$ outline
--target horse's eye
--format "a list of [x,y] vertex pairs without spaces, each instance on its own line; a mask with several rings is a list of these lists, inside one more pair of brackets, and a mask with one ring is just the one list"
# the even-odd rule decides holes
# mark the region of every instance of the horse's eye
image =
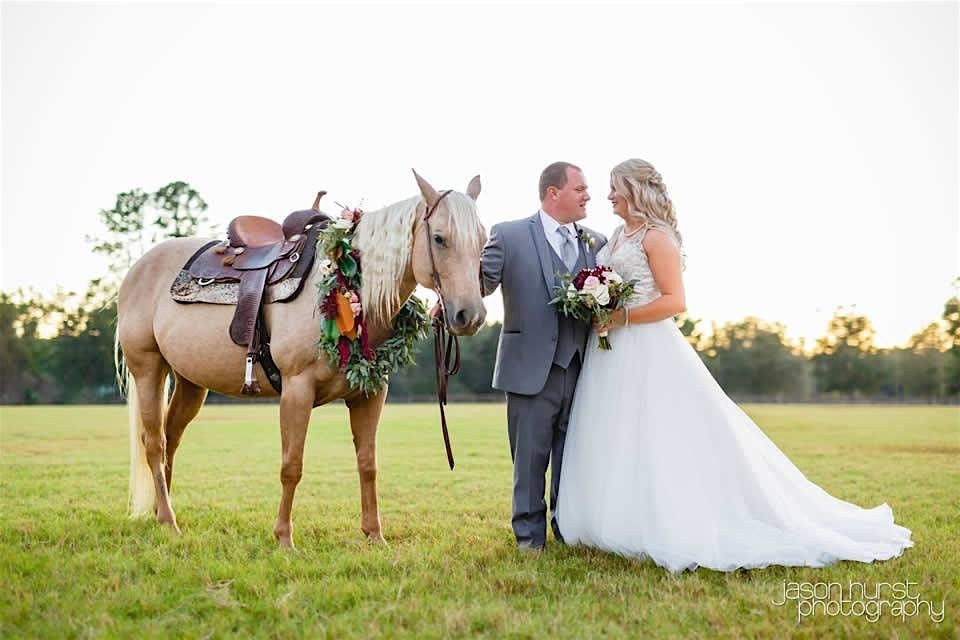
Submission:
[[434,234],[433,239],[436,245],[440,246],[444,246],[444,241],[442,237],[438,234]]

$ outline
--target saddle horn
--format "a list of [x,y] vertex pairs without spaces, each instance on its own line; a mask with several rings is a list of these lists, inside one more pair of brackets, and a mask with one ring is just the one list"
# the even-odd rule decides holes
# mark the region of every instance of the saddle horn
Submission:
[[321,199],[327,192],[323,190],[319,190],[311,208],[315,210],[319,210],[319,204]]

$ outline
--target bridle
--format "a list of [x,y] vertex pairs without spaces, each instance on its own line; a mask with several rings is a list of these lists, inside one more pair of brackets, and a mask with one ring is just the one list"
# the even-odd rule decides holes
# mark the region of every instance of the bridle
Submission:
[[447,190],[442,192],[434,203],[428,207],[424,215],[425,230],[431,266],[434,289],[438,296],[439,313],[433,317],[435,366],[438,400],[441,418],[442,430],[448,463],[452,471],[455,465],[445,416],[445,407],[447,399],[448,378],[460,371],[460,347],[458,337],[449,331],[449,321],[446,315],[440,275],[436,267],[433,246],[433,236],[430,226],[430,219],[440,203],[453,190]]

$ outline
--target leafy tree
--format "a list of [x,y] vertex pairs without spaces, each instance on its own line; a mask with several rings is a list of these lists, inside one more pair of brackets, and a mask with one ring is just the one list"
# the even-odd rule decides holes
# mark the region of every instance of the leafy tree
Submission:
[[[461,340],[461,372],[449,380],[448,394],[452,396],[463,394],[475,395],[498,394],[491,386],[497,346],[502,325],[498,322],[484,325],[474,336]],[[415,364],[394,375],[390,381],[390,397],[394,400],[402,400],[414,397],[428,397],[436,394],[435,361],[433,337],[418,343]]]
[[949,340],[940,323],[930,323],[927,327],[912,336],[906,349],[898,349],[895,361],[898,365],[899,383],[902,387],[905,395],[911,397],[921,397],[934,400],[943,396],[945,392],[945,374],[949,355],[945,353]]
[[197,235],[201,226],[208,221],[204,213],[208,207],[206,202],[201,198],[199,193],[188,184],[177,180],[162,187],[151,196],[151,204],[158,214],[153,223],[163,238],[185,237]]
[[9,294],[0,291],[0,402],[6,404],[27,401],[27,392],[36,382],[37,377],[29,344],[33,336],[22,335],[22,319],[27,311],[24,303],[16,300]]
[[93,252],[107,256],[110,261],[109,269],[116,277],[125,271],[145,252],[147,239],[145,235],[145,209],[150,197],[140,188],[117,194],[113,208],[99,211],[99,219],[106,229],[106,236],[88,236],[87,240],[94,243]]
[[796,392],[803,390],[805,377],[805,363],[802,357],[794,353],[785,338],[785,328],[779,323],[769,323],[753,317],[749,317],[737,323],[727,323],[720,327],[714,326],[712,335],[705,339],[701,357],[719,384],[729,393],[772,395],[790,391]]
[[116,316],[116,302],[112,287],[103,280],[98,279],[91,282],[86,292],[81,297],[73,296],[63,310],[56,337],[50,340],[50,354],[43,366],[45,372],[55,377],[61,384],[63,391],[62,400],[67,402],[104,400],[118,397],[114,387],[113,345]]
[[461,370],[457,377],[462,384],[465,392],[477,395],[499,393],[491,387],[498,343],[502,326],[499,322],[484,325],[474,336],[461,341],[462,353]]
[[960,278],[953,280],[953,285],[957,293],[945,302],[942,318],[945,326],[945,331],[949,344],[948,356],[946,360],[944,373],[945,393],[952,395],[960,394]]
[[912,336],[908,343],[908,348],[915,353],[921,353],[927,351],[933,351],[942,352],[947,350],[951,347],[952,343],[951,337],[940,323],[936,322],[932,322],[920,331]]
[[44,298],[39,292],[19,290],[11,294],[0,291],[0,403],[32,403],[57,399],[59,395],[59,388],[54,377],[48,374],[45,366],[49,361],[51,352],[49,339],[42,338],[43,333],[55,333],[57,319],[61,316],[62,304],[66,294],[59,292],[51,298]]
[[854,309],[837,308],[828,326],[826,335],[817,341],[816,352],[812,360],[818,390],[826,392],[837,392],[846,393],[852,396],[857,392],[870,393],[878,389],[879,378],[875,371],[877,349],[874,344],[875,331],[869,319],[856,313]]
[[159,188],[156,192],[148,193],[139,188],[117,194],[114,207],[99,211],[99,218],[105,229],[104,235],[87,237],[94,245],[93,251],[106,256],[110,260],[109,268],[114,280],[118,280],[151,245],[163,239],[196,235],[206,220],[207,204],[196,190],[183,181],[175,181]]
[[694,319],[685,312],[675,317],[675,321],[679,329],[691,346],[697,349],[703,339],[703,334],[697,329],[700,319]]

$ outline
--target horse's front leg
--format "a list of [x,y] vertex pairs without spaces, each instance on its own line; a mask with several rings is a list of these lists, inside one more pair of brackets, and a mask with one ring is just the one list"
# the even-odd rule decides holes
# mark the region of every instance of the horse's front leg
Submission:
[[292,548],[293,544],[291,515],[295,490],[302,476],[304,446],[311,412],[315,396],[314,380],[312,376],[302,374],[289,378],[284,378],[280,404],[280,419],[282,450],[282,462],[281,471],[282,495],[274,531],[274,535],[281,547]]
[[376,481],[377,470],[376,451],[376,436],[378,424],[387,393],[386,385],[377,394],[369,397],[360,396],[359,398],[346,402],[349,408],[351,427],[356,451],[361,493],[361,506],[362,510],[361,527],[370,542],[377,544],[385,542],[382,535],[378,507]]

